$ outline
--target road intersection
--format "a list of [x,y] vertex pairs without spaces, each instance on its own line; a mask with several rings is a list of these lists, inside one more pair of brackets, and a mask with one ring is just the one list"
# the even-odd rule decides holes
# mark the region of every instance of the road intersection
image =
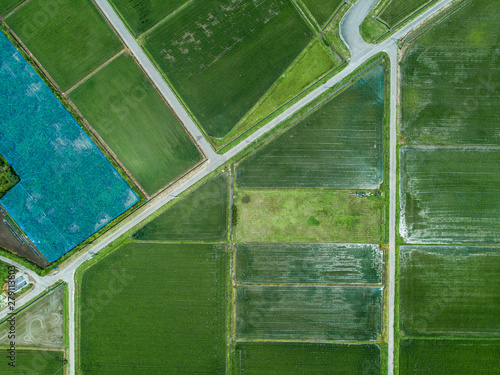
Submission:
[[[395,282],[396,195],[397,125],[398,53],[397,41],[412,31],[455,0],[442,0],[429,8],[392,35],[392,37],[376,45],[366,43],[359,34],[359,25],[378,0],[358,0],[345,15],[340,24],[340,34],[351,53],[351,58],[346,68],[294,104],[229,151],[221,155],[216,153],[181,103],[110,5],[107,0],[95,0],[96,4],[131,52],[194,139],[208,160],[207,166],[185,180],[168,195],[156,198],[146,204],[140,213],[121,225],[108,231],[95,245],[91,246],[75,260],[43,277],[37,275],[25,267],[1,256],[0,260],[14,265],[33,279],[35,286],[30,292],[16,302],[17,309],[32,300],[60,279],[68,284],[69,296],[69,375],[76,374],[75,361],[76,334],[75,329],[75,282],[74,278],[76,269],[100,251],[125,234],[173,199],[234,157],[265,134],[319,97],[347,77],[372,57],[380,53],[385,53],[389,56],[391,72],[390,112],[390,162],[389,185],[390,192],[389,239],[389,271],[388,280],[389,302],[388,347],[389,355],[388,361],[389,375],[393,375],[394,359],[394,314]],[[10,312],[6,310],[0,312],[0,320]]]

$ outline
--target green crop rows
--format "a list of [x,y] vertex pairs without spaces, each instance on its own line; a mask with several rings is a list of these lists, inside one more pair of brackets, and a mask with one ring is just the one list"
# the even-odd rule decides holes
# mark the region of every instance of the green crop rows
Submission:
[[401,183],[400,187],[401,201],[401,220],[400,231],[406,242],[413,243],[472,243],[491,244],[498,243],[500,232],[500,217],[498,213],[500,209],[500,150],[495,148],[489,149],[470,147],[445,147],[441,148],[431,147],[411,147],[401,148]]
[[261,0],[257,6],[252,0],[246,0],[213,2],[201,0],[195,0],[145,37],[144,46],[192,112],[208,135],[219,138],[228,133],[280,76],[312,39],[312,32],[298,14],[291,2],[282,0]]
[[[236,241],[241,242],[343,242],[376,243],[382,242],[385,204],[385,198],[373,195],[378,193],[373,191],[372,196],[363,198],[356,196],[354,191],[338,191],[329,189],[311,190],[284,189],[280,190],[256,190],[238,189],[236,205],[237,209]],[[246,196],[250,198],[248,203],[241,200]]]
[[430,374],[437,375],[453,374],[468,375],[474,375],[485,374],[492,375],[500,373],[500,341],[448,340],[401,340],[400,351],[400,375]]
[[86,270],[83,275],[81,292],[80,315],[81,338],[80,353],[81,372],[85,374],[94,373],[105,375],[185,373],[190,374],[223,374],[226,368],[225,321],[225,298],[227,257],[225,245],[129,243]]
[[413,42],[402,62],[402,130],[410,143],[417,144],[469,144],[500,145],[500,122],[498,118],[498,110],[500,103],[498,88],[500,81],[500,41],[497,34],[490,31],[495,29],[500,21],[500,1],[476,0],[470,2],[451,17],[441,23],[436,31],[432,30]]
[[20,180],[19,176],[16,173],[12,167],[5,159],[1,154],[0,156],[0,199],[7,192],[15,186]]
[[60,1],[52,0],[32,0],[6,19],[7,23],[29,49],[57,83],[64,92],[93,71],[123,48],[121,43],[92,2],[85,0]]
[[148,224],[133,235],[134,239],[142,241],[216,241],[225,242],[227,230],[228,182],[228,178],[226,174],[219,174],[204,184],[197,190],[166,212]]
[[318,22],[321,27],[328,21],[335,11],[341,4],[345,3],[345,0],[303,0],[304,3]]
[[18,348],[16,351],[16,356],[15,367],[9,366],[9,362],[6,355],[0,366],[0,375],[27,375],[46,375],[63,374],[65,365],[64,358],[64,353],[60,351],[27,350]]
[[13,10],[18,6],[24,2],[26,0],[0,0],[0,16],[4,16],[6,15]]
[[436,0],[391,0],[382,12],[379,17],[386,22],[391,26],[395,26],[402,21],[427,3],[432,2]]
[[130,56],[124,54],[117,58],[71,92],[70,97],[101,137],[149,195],[152,195],[201,160],[200,154],[180,123],[159,95],[153,86]]
[[400,309],[401,329],[406,335],[419,336],[493,337],[498,337],[500,333],[500,255],[498,248],[404,246],[400,248],[400,266],[401,271],[400,286]]
[[237,184],[243,187],[316,187],[378,189],[383,179],[383,147],[384,99],[384,66],[380,64],[347,89],[274,141],[266,145],[241,163],[237,169]]
[[305,374],[326,375],[354,374],[377,375],[381,373],[380,365],[381,355],[379,346],[373,345],[344,345],[313,343],[258,343],[242,342],[236,344],[235,361],[235,374],[245,375],[249,374],[270,375],[301,375]]
[[110,1],[113,5],[123,17],[132,31],[136,36],[148,30],[189,0],[150,0],[146,1],[142,0],[112,0]]
[[382,280],[382,271],[383,255],[379,245],[341,244],[239,244],[236,249],[236,283],[320,284],[380,284]]
[[238,287],[236,301],[236,336],[241,339],[282,339],[291,340],[295,339],[318,340],[376,340],[382,328],[382,289],[377,287],[345,287],[311,286],[300,287],[294,286],[249,286],[243,285]]

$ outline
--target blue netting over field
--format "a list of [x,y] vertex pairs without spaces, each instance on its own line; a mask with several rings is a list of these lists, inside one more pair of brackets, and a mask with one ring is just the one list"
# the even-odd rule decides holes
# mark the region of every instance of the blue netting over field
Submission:
[[0,200],[3,205],[50,262],[59,258],[137,202],[138,198],[96,146],[64,108],[37,74],[17,52],[10,42],[0,32],[0,152],[15,169],[21,181]]

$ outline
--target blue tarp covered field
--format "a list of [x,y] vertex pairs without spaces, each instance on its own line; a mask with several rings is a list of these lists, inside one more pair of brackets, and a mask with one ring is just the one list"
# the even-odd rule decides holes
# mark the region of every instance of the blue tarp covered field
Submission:
[[22,57],[4,35],[0,33],[0,152],[12,166],[22,180],[2,198],[0,202],[50,262],[59,258],[137,202],[139,198],[123,179],[36,73]]

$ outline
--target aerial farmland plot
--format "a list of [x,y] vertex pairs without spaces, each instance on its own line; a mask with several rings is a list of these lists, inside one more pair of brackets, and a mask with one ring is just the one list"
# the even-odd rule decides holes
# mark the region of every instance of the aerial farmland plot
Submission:
[[14,10],[17,6],[21,5],[24,1],[25,0],[0,0],[0,16],[5,16],[10,12]]
[[270,243],[264,244],[253,243],[249,244],[238,244],[235,251],[236,265],[236,283],[311,284],[382,284],[382,275],[383,253],[378,245],[346,244],[284,244]]
[[312,39],[313,33],[302,19],[291,2],[282,0],[265,0],[258,2],[247,0],[212,2],[200,0],[195,0],[145,36],[144,47],[162,71],[209,137],[223,138],[265,93],[295,59]]
[[461,243],[498,244],[500,237],[500,217],[498,213],[500,209],[500,152],[498,148],[409,146],[401,148],[400,157],[401,162],[400,193],[400,232],[406,243],[444,243],[448,244]]
[[152,27],[184,4],[188,3],[190,0],[155,0],[151,1],[135,0],[111,0],[110,2],[122,16],[135,36],[138,36]]
[[415,12],[426,5],[434,2],[437,0],[386,0],[386,5],[380,13],[378,17],[384,21],[391,27],[395,26],[402,21],[407,17],[412,15]]
[[237,288],[236,303],[236,338],[241,339],[306,340],[322,341],[327,340],[377,340],[382,328],[382,287],[342,287],[320,286],[279,286],[257,285],[242,285]]
[[60,87],[62,91],[66,91],[116,54],[124,47],[92,2],[85,0],[58,1],[54,0],[35,0],[28,2],[7,18],[6,22]]
[[500,56],[499,49],[500,43],[497,33],[491,31],[498,26],[500,10],[500,2],[488,0],[468,1],[450,17],[428,31],[411,43],[401,63],[402,81],[402,131],[410,144],[459,144],[500,145],[500,127],[498,86],[500,82]]
[[134,61],[132,57],[123,53],[71,92],[70,97],[75,104],[111,150],[148,194],[153,195],[192,167],[202,159],[200,153],[178,120]]
[[27,374],[34,375],[51,375],[63,373],[66,363],[64,353],[60,351],[38,350],[24,349],[16,350],[16,363],[15,367],[9,366],[6,358],[4,363],[0,367],[0,375],[23,375]]
[[237,184],[242,187],[257,188],[300,188],[378,189],[383,181],[384,119],[384,96],[385,78],[384,67],[382,63],[371,70],[344,91],[330,100],[275,140],[267,144],[238,165],[237,172]]
[[[84,272],[81,281],[81,298],[79,319],[81,340],[79,349],[80,357],[79,374],[96,373],[106,375],[186,373],[191,374],[224,374],[226,370],[226,278],[227,254],[225,245],[189,244],[129,243],[118,249]],[[148,349],[137,351],[142,347]]]
[[334,13],[346,0],[301,0],[306,6],[315,18],[320,26],[323,26],[330,18]]
[[221,173],[209,180],[199,188],[173,207],[143,227],[133,235],[134,239],[140,241],[189,241],[222,242],[226,241],[228,213],[228,191],[229,187],[227,174]]
[[376,345],[347,345],[316,343],[270,342],[237,342],[235,349],[235,374],[288,375],[313,374],[319,375],[356,374],[376,375],[381,373],[380,363],[381,357],[380,348]]
[[467,340],[433,340],[429,339],[421,340],[414,340],[401,340],[399,361],[400,365],[399,371],[399,375],[429,374],[456,374],[465,375],[488,374],[500,374],[500,340],[494,340],[483,341]]
[[481,337],[500,337],[500,253],[497,247],[403,246],[400,249],[400,329],[406,335],[416,336]]

